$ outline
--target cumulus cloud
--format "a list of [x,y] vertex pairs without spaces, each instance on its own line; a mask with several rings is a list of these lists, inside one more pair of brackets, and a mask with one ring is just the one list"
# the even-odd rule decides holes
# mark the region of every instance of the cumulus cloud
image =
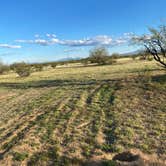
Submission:
[[105,45],[112,45],[113,41],[111,37],[104,35],[100,35],[102,36],[97,36],[92,38],[88,38],[80,40],[64,40],[60,42],[61,45],[65,45],[74,47],[79,46],[90,46]]
[[94,37],[81,39],[75,40],[70,40],[58,39],[56,35],[52,34],[46,34],[47,39],[40,39],[40,38],[32,40],[16,40],[16,42],[23,43],[36,44],[40,45],[45,46],[56,44],[67,46],[74,47],[91,46],[100,46],[98,45],[107,46],[114,46],[124,44],[128,42],[131,37],[133,33],[124,33],[121,37],[114,39],[112,37],[105,35],[99,35]]
[[127,37],[129,37],[135,34],[132,32],[128,32],[123,34],[123,35]]
[[119,45],[127,43],[127,40],[123,39],[116,39],[114,44],[117,45]]
[[52,38],[49,43],[52,44],[61,44],[61,41],[57,38]]
[[45,46],[49,45],[49,42],[47,40],[43,39],[35,39],[37,40],[33,41],[36,45],[37,44]]
[[17,42],[22,43],[35,44],[41,45],[44,46],[50,45],[50,42],[44,39],[37,39],[33,40],[14,40]]
[[33,43],[33,40],[26,40],[18,39],[20,40],[15,40],[15,42],[24,43]]
[[56,38],[56,35],[54,34],[46,34],[47,37],[52,38]]
[[19,45],[14,45],[4,44],[0,44],[0,48],[12,48],[15,49],[13,48],[17,49],[22,47]]

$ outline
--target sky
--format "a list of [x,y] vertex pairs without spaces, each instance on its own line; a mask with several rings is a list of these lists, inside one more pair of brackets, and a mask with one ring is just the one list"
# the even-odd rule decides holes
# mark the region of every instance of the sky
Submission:
[[156,27],[166,22],[166,11],[165,13],[166,0],[6,0],[0,2],[0,60],[8,64],[15,62],[23,61],[31,63],[32,62],[38,62],[55,61],[61,59],[72,57],[74,58],[87,57],[89,53],[89,50],[93,49],[94,47],[103,46],[107,47],[110,53],[124,53],[131,52],[139,48],[130,44],[130,39],[133,34],[141,35],[142,34],[148,33],[148,27]]

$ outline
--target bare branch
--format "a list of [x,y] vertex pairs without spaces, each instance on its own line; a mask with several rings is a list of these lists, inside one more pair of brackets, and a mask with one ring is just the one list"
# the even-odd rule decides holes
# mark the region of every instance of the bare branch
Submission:
[[161,25],[159,29],[150,28],[149,30],[151,34],[149,35],[137,36],[132,39],[134,42],[135,43],[143,45],[146,49],[148,53],[152,55],[154,59],[155,60],[161,64],[165,69],[166,67],[166,61],[165,63],[166,55],[166,27],[165,25]]

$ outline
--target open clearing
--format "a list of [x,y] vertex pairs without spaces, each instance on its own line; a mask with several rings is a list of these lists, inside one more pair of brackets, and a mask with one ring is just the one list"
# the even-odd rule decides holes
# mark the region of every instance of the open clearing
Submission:
[[[31,166],[36,165],[89,165],[105,164],[111,160],[114,155],[125,150],[138,149],[145,153],[158,156],[164,160],[166,152],[166,93],[166,80],[165,71],[163,70],[152,61],[143,61],[124,58],[118,61],[115,65],[82,67],[80,66],[59,67],[40,72],[33,73],[29,78],[19,78],[14,74],[4,75],[0,76],[0,165],[27,165]],[[144,68],[149,68],[148,72],[144,72]],[[152,80],[148,81],[151,76]]]

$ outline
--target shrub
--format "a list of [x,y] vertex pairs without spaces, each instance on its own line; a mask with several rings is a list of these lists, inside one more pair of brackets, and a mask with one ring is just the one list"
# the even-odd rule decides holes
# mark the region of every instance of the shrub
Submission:
[[52,68],[56,68],[57,64],[55,63],[51,63],[51,66]]
[[0,74],[4,74],[4,73],[9,71],[10,69],[10,67],[9,66],[4,64],[1,62],[0,63]]
[[132,55],[132,59],[135,60],[137,57],[134,55]]
[[153,61],[153,58],[149,56],[147,59],[149,61]]
[[111,57],[107,60],[107,64],[111,64],[109,65],[116,63],[118,61],[112,57]]
[[89,65],[88,64],[89,59],[87,58],[83,59],[82,58],[81,63],[85,66]]
[[146,57],[142,55],[139,57],[139,60],[146,60]]
[[118,59],[120,57],[119,53],[114,53],[110,56],[114,59]]
[[33,67],[35,67],[35,71],[42,71],[43,70],[43,66],[41,64],[37,64]]
[[100,65],[103,65],[108,63],[109,55],[109,54],[106,48],[102,47],[98,48],[96,48],[90,51],[90,54],[89,59],[91,63],[96,63]]
[[22,62],[20,63],[16,63],[11,66],[11,69],[15,71],[20,77],[28,77],[31,73],[31,66],[25,63],[26,62]]

